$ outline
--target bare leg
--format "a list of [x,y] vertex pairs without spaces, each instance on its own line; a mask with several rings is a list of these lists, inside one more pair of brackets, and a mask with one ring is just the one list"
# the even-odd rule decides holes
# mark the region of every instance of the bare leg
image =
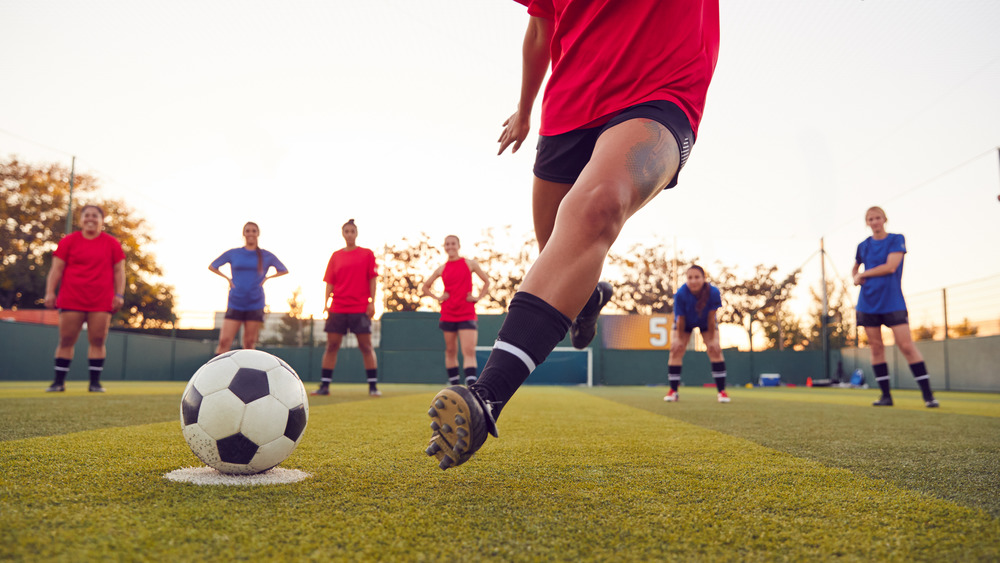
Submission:
[[358,347],[362,355],[364,366],[366,370],[377,369],[377,360],[371,340],[371,334],[357,334]]
[[535,234],[540,250],[544,248],[551,235],[554,228],[557,212],[560,204],[572,187],[572,184],[551,182],[535,177],[533,185],[533,195],[532,204],[534,228]]
[[59,314],[59,342],[57,346],[55,356],[56,358],[73,359],[75,345],[87,316],[86,312],[74,311],[61,311]]
[[327,333],[327,343],[321,363],[321,368],[333,370],[336,366],[339,349],[340,349],[344,335],[337,333]]
[[443,331],[445,344],[445,363],[446,369],[454,368],[458,368],[458,333],[454,331]]
[[885,363],[885,348],[881,332],[881,327],[864,327],[865,333],[869,344],[871,357],[871,362],[873,365],[878,364]]
[[876,327],[864,327],[867,338],[869,343],[873,368],[876,382],[879,386],[882,395],[880,399],[873,404],[876,406],[892,406],[890,382],[890,377],[888,371],[888,367],[885,362],[885,348],[881,332],[881,326]]
[[88,358],[93,359],[104,359],[106,356],[106,341],[109,329],[111,316],[110,312],[87,312],[88,339]]
[[692,334],[685,331],[672,330],[671,343],[668,365],[675,366],[681,366],[683,362],[683,358]]
[[[457,332],[462,351],[463,359],[463,366],[465,369],[477,367],[476,350],[476,346],[478,339],[478,329],[462,329]],[[454,365],[457,365],[457,357]]]
[[260,331],[263,323],[259,321],[245,321],[244,325],[243,348],[251,350],[255,349]]
[[219,344],[216,350],[216,355],[224,353],[230,350],[232,346],[232,343],[240,327],[241,322],[233,319],[224,319],[222,327],[220,331],[220,337]]
[[924,358],[913,342],[909,323],[905,323],[891,327],[896,345],[904,356],[908,364],[913,364],[924,361]]

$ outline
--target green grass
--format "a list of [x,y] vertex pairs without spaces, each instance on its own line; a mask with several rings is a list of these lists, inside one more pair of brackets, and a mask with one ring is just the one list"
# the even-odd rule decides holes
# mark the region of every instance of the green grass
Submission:
[[[443,473],[421,452],[429,434],[425,412],[434,387],[385,386],[383,399],[367,399],[362,386],[335,386],[335,396],[312,402],[309,425],[301,445],[283,467],[302,469],[314,475],[302,483],[256,488],[203,487],[166,481],[163,473],[198,464],[181,437],[176,411],[181,385],[125,394],[141,404],[173,400],[165,421],[107,426],[107,412],[85,402],[103,397],[35,396],[4,384],[0,386],[0,427],[7,428],[15,417],[31,417],[32,409],[11,410],[20,401],[36,401],[54,411],[78,399],[87,407],[74,413],[89,420],[94,429],[0,442],[0,558],[22,560],[56,559],[197,560],[241,559],[430,560],[781,560],[785,559],[994,560],[1000,557],[1000,521],[988,511],[997,505],[998,488],[985,482],[981,504],[910,484],[895,474],[929,472],[949,489],[969,490],[979,468],[964,460],[954,472],[940,472],[940,459],[963,449],[940,443],[963,439],[989,467],[1000,467],[996,406],[1000,397],[989,395],[942,395],[942,411],[862,408],[872,393],[822,395],[829,390],[735,391],[732,405],[717,405],[706,389],[683,390],[680,404],[662,403],[662,388],[523,388],[503,414],[500,440],[491,439],[474,460]],[[865,461],[874,451],[886,459],[906,454],[907,459],[880,476]],[[917,400],[901,392],[899,403]],[[892,441],[909,444],[893,450]]]

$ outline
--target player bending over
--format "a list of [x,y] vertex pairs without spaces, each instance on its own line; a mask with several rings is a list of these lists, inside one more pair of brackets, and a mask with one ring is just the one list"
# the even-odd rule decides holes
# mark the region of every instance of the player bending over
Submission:
[[678,402],[678,389],[680,382],[684,354],[694,329],[698,328],[707,348],[707,352],[711,365],[711,372],[717,386],[717,400],[721,403],[729,403],[730,399],[725,391],[726,377],[726,368],[721,348],[716,313],[722,304],[720,290],[707,282],[703,268],[693,264],[686,272],[686,282],[675,295],[674,306],[675,323],[668,365],[668,374],[670,389],[663,400],[669,402]]
[[[460,383],[458,363],[458,347],[462,349],[464,373],[466,386],[476,381],[477,374],[476,345],[478,338],[477,316],[475,310],[475,304],[487,294],[490,286],[490,280],[476,260],[464,258],[459,255],[460,243],[458,236],[450,235],[444,239],[444,248],[448,258],[446,263],[435,270],[421,286],[421,294],[432,297],[441,304],[441,314],[439,327],[443,332],[445,343],[445,364],[449,385],[456,385]],[[482,280],[483,285],[477,296],[473,294],[472,274],[474,273]],[[438,278],[442,279],[444,290],[441,295],[435,295],[431,290],[432,285]]]
[[371,340],[371,319],[374,315],[374,302],[376,290],[377,270],[374,254],[371,250],[356,245],[358,230],[352,218],[341,227],[346,246],[332,254],[325,273],[326,291],[324,301],[324,311],[329,313],[326,323],[327,343],[321,365],[321,386],[310,395],[329,395],[329,390],[343,338],[349,331],[355,334],[365,367],[370,397],[380,397],[381,393],[377,388],[377,361]]
[[453,385],[437,394],[429,411],[433,433],[427,453],[436,457],[442,470],[466,462],[484,443],[488,433],[497,436],[496,419],[518,388],[564,337],[576,316],[580,316],[573,345],[585,346],[593,336],[593,327],[586,327],[609,297],[606,284],[595,291],[606,255],[627,219],[665,188],[673,187],[694,142],[717,57],[719,37],[718,0],[631,0],[627,2],[593,2],[589,0],[518,0],[528,5],[529,21],[523,44],[523,72],[518,109],[504,124],[499,153],[511,146],[515,152],[528,137],[534,100],[551,62],[551,73],[542,102],[541,128],[534,169],[532,213],[541,252],[514,296],[492,352],[477,382],[467,388]]
[[873,406],[893,406],[890,388],[890,378],[880,326],[885,325],[892,330],[895,342],[906,359],[911,371],[921,390],[926,407],[932,408],[940,406],[930,387],[929,376],[921,354],[912,341],[905,301],[901,289],[904,255],[906,251],[904,235],[885,232],[886,215],[883,209],[876,206],[866,211],[866,222],[873,234],[858,245],[854,267],[852,272],[855,284],[861,287],[856,309],[857,325],[863,327],[870,347],[872,366],[882,394]]

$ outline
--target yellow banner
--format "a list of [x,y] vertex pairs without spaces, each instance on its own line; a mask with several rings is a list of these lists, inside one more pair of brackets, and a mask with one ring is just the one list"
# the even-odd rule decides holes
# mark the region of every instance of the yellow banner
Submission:
[[602,342],[604,348],[609,349],[632,350],[669,350],[673,315],[602,315],[600,318]]

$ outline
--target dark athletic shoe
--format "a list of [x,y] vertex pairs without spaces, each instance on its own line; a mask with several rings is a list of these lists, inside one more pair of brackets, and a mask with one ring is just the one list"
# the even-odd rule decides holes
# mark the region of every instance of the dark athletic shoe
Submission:
[[309,394],[315,396],[318,395],[328,395],[330,394],[328,386],[321,386],[320,388],[315,391],[314,391]]
[[98,385],[90,385],[88,389],[90,391],[88,392],[97,393],[103,393],[106,391],[105,390],[101,385],[97,384]]
[[595,337],[597,321],[600,315],[600,311],[610,300],[612,296],[613,290],[612,286],[607,282],[602,281],[597,284],[596,289],[600,295],[599,306],[596,311],[587,315],[579,314],[570,327],[570,334],[573,346],[578,349],[583,349],[587,347]]
[[938,401],[935,399],[932,399],[925,401],[925,406],[928,408],[937,408],[940,406]]
[[47,388],[45,392],[64,392],[65,390],[65,385],[63,384],[53,384]]
[[468,461],[483,444],[489,434],[498,436],[490,405],[475,392],[465,387],[457,385],[442,389],[436,396],[428,413],[432,420],[430,425],[433,433],[425,454],[438,458],[440,469],[445,470]]
[[893,406],[893,401],[891,396],[882,395],[878,401],[873,402],[873,406]]

